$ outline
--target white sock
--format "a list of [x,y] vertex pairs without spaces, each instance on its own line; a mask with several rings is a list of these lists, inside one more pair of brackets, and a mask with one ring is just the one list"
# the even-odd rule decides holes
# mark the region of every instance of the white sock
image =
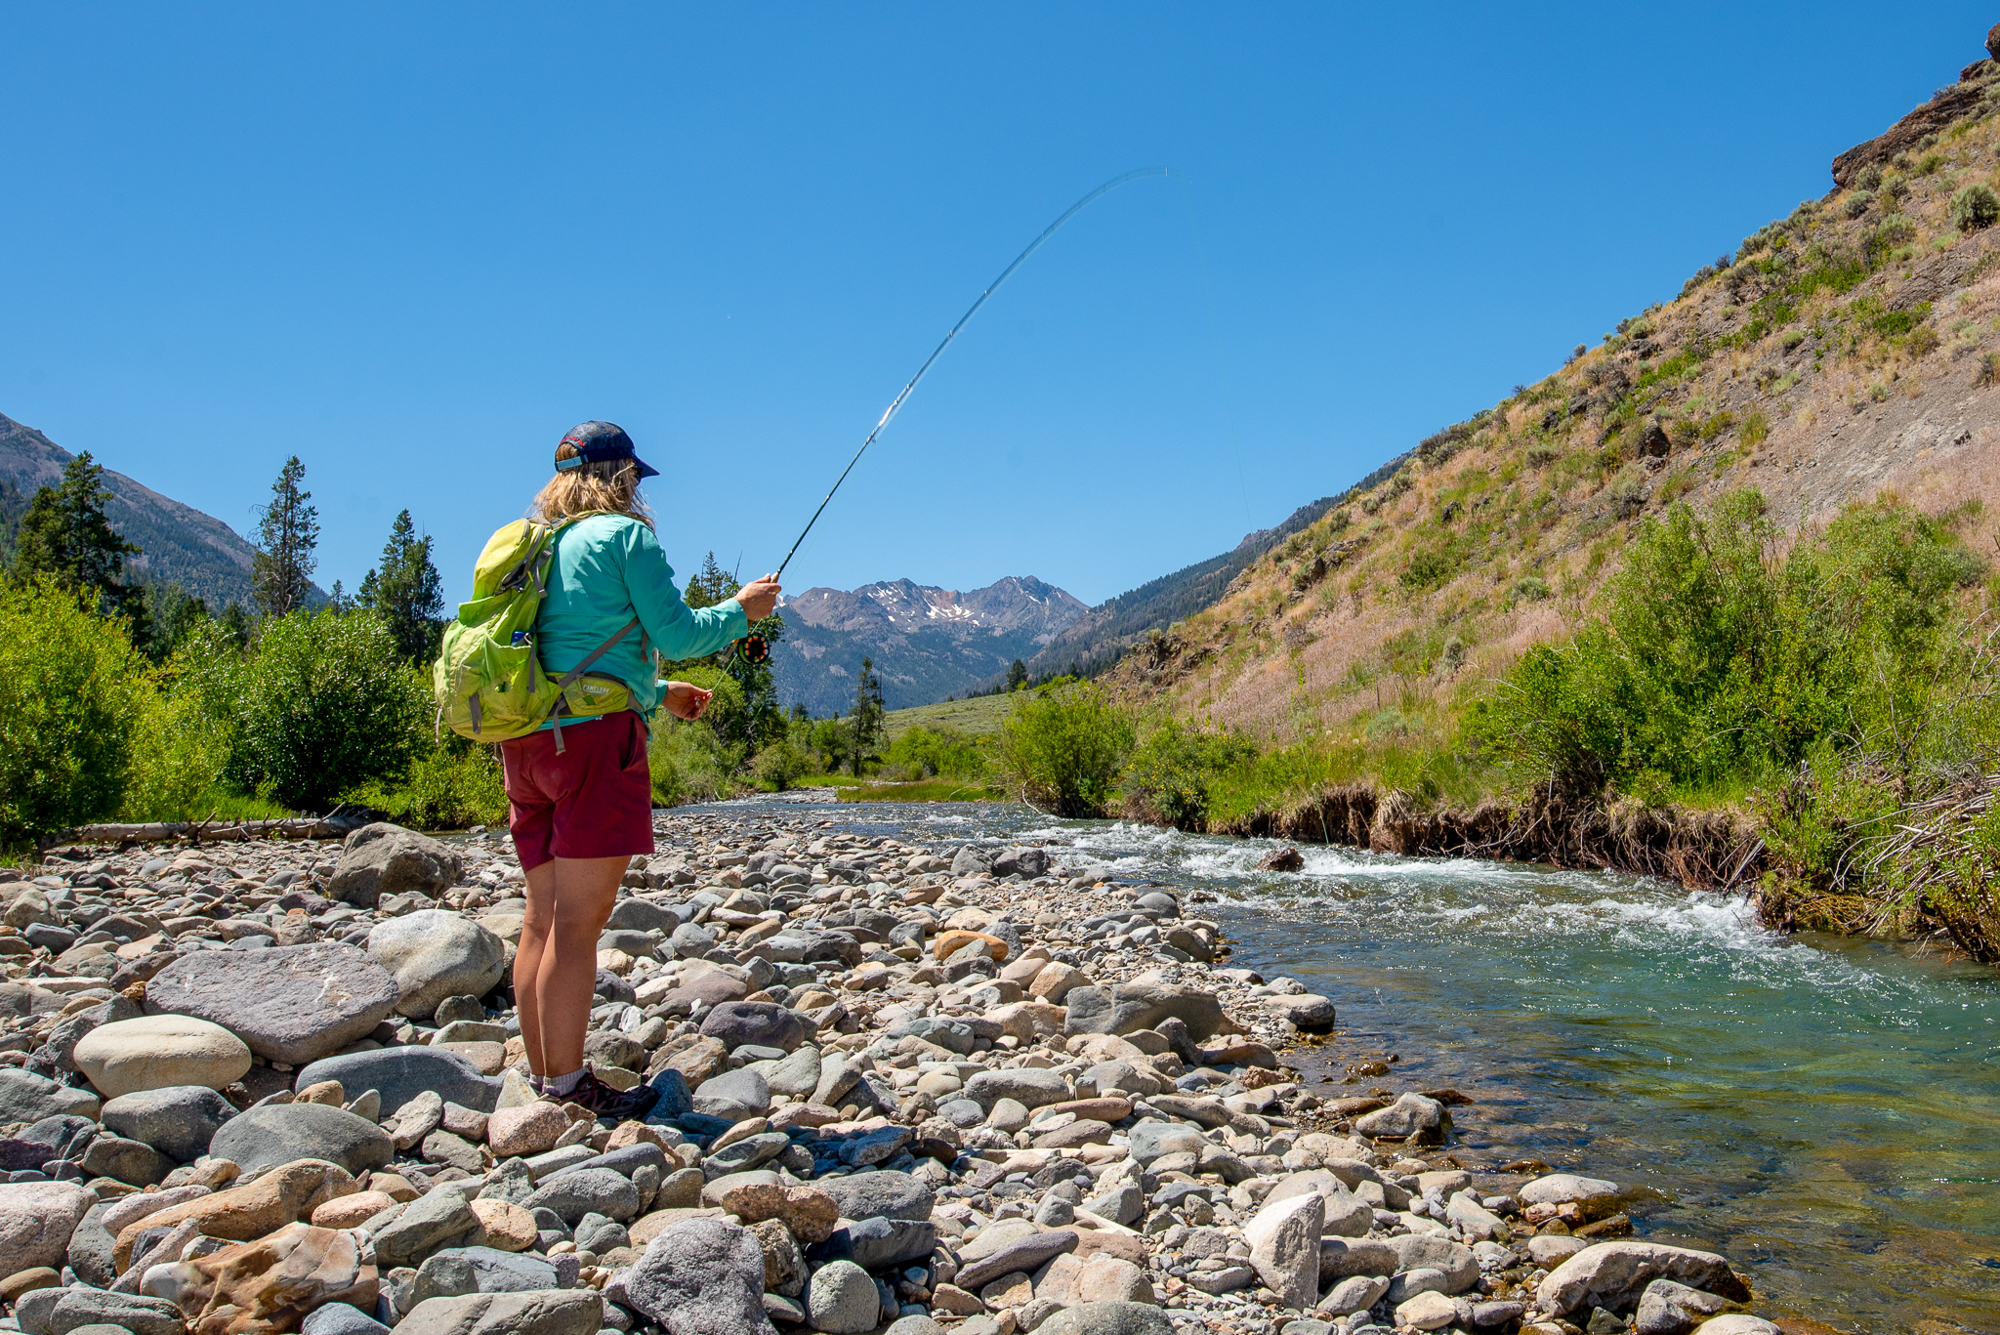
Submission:
[[585,1072],[585,1067],[565,1075],[545,1077],[542,1086],[544,1092],[560,1098],[569,1095],[580,1082]]

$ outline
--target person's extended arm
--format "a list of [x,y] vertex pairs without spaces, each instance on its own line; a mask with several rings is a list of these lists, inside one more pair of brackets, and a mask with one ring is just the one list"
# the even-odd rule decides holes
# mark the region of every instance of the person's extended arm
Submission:
[[[729,599],[708,608],[689,609],[673,582],[673,572],[651,531],[635,524],[628,539],[624,567],[628,596],[653,647],[671,661],[709,654],[748,634],[750,618],[743,603],[751,602],[751,610],[766,614],[775,600],[775,585],[764,596]],[[764,580],[745,587],[745,595],[760,587]]]

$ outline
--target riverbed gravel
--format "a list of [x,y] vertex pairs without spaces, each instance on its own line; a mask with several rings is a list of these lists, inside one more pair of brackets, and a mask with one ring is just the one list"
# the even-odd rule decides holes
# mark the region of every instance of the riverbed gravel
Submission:
[[826,1332],[1094,1335],[1352,1335],[1369,1330],[1763,1335],[1748,1283],[1718,1254],[1635,1239],[1620,1183],[1531,1163],[1484,1163],[1452,1133],[1459,1093],[1359,1081],[1308,1089],[1300,1063],[1338,1038],[1337,1000],[1231,965],[1222,929],[1163,885],[1125,883],[1066,848],[920,844],[853,832],[814,807],[663,813],[658,854],[634,859],[601,947],[588,1059],[606,1082],[660,1092],[645,1121],[601,1122],[530,1088],[506,979],[524,908],[523,875],[501,833],[443,841],[379,823],[335,839],[58,849],[0,885],[0,1328],[36,1332],[361,1335]]

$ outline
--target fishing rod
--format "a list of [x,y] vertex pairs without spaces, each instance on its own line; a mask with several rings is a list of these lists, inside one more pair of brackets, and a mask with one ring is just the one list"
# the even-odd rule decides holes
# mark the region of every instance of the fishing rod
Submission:
[[[1170,168],[1150,167],[1128,172],[1103,183],[1077,201],[1040,233],[984,290],[941,340],[888,406],[819,505],[772,577],[779,579],[826,508],[868,448],[884,430],[928,372],[988,300],[1050,238],[1080,212],[1101,197],[1123,185],[1141,178],[1172,175]],[[761,636],[752,635],[742,643],[742,652],[751,662],[762,662],[768,655],[768,646]]]

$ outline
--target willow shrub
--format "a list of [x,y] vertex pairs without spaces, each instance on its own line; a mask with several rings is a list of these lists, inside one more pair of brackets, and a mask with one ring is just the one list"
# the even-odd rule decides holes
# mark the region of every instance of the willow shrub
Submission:
[[189,624],[178,637],[173,654],[157,674],[159,686],[135,732],[132,774],[119,815],[133,821],[197,821],[242,806],[243,798],[225,790],[224,777],[229,771],[238,734],[236,715],[244,673],[244,657],[233,635],[219,623],[205,617]]
[[1094,683],[1064,678],[1020,695],[1012,714],[1005,721],[997,744],[1001,772],[1026,801],[1064,817],[1100,816],[1117,793],[1118,783],[1135,740],[1132,720]]
[[248,791],[263,793],[292,808],[323,811],[350,789],[373,780],[401,774],[416,755],[432,717],[429,692],[419,673],[404,663],[386,621],[371,611],[326,611],[294,612],[267,622],[244,669],[235,711],[238,729],[234,760],[238,779]]
[[724,742],[713,728],[703,722],[687,723],[663,714],[654,720],[648,756],[652,789],[656,806],[668,806],[715,801],[730,796],[734,790],[731,777],[742,764],[742,751]]
[[1472,711],[1468,731],[1520,781],[1589,796],[1611,787],[1657,801],[1671,791],[1720,786],[1794,765],[1824,743],[1856,746],[1921,707],[1953,619],[1956,591],[1978,578],[1983,565],[1959,540],[1948,522],[1887,500],[1851,508],[1820,533],[1802,538],[1785,559],[1773,554],[1778,536],[1755,490],[1726,496],[1705,516],[1677,503],[1661,519],[1645,521],[1627,548],[1626,565],[1605,586],[1601,613],[1567,643],[1532,649]]
[[888,745],[885,758],[891,765],[902,767],[909,779],[940,777],[973,779],[983,777],[987,770],[986,762],[975,739],[955,729],[947,727],[932,728],[919,725],[908,729]]
[[1190,832],[1207,831],[1213,790],[1218,779],[1232,768],[1257,755],[1256,745],[1224,733],[1206,732],[1167,717],[1150,730],[1136,746],[1121,785],[1128,813]]
[[123,622],[98,616],[94,603],[44,580],[0,586],[0,845],[18,845],[39,836],[116,813],[131,777],[134,735],[156,696],[149,664],[132,646]]
[[500,825],[508,813],[501,765],[490,746],[476,745],[447,732],[442,740],[422,747],[404,770],[390,779],[372,781],[344,794],[347,800],[381,810],[398,823],[415,828],[435,830],[463,829],[473,825]]

